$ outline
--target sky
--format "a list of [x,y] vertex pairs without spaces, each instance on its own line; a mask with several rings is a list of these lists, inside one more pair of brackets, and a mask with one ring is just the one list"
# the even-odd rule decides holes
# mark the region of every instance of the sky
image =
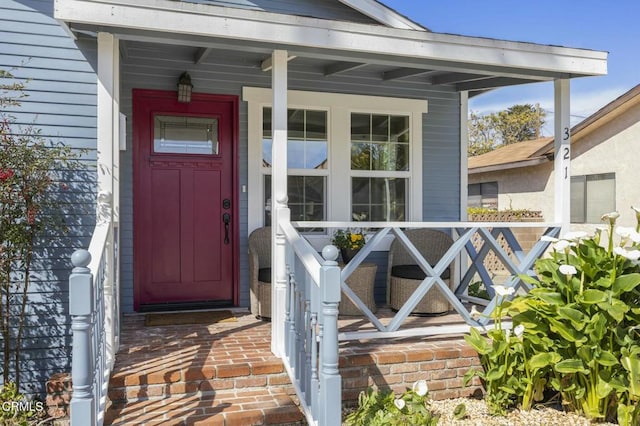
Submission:
[[[540,0],[534,1],[500,0],[380,0],[385,4],[434,32],[464,35],[604,51],[608,51],[608,74],[603,76],[572,79],[570,88],[572,124],[575,124],[640,83],[640,0]],[[516,104],[538,104],[548,112],[544,135],[549,136],[553,134],[553,83],[536,83],[494,90],[471,99],[469,109],[481,113],[500,111]]]

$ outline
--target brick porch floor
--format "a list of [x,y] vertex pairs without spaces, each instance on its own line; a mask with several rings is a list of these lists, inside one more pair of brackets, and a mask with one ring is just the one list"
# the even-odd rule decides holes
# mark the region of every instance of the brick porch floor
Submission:
[[[123,322],[120,348],[110,383],[109,396],[112,402],[105,419],[105,425],[280,425],[306,424],[298,408],[292,386],[280,360],[270,353],[270,323],[257,320],[244,310],[235,310],[236,322],[148,327],[144,326],[144,315],[126,316]],[[400,391],[419,379],[427,379],[431,395],[435,400],[471,394],[477,387],[462,388],[462,377],[469,367],[478,365],[477,356],[458,335],[446,338],[354,341],[340,343],[340,368],[343,381],[343,402],[352,404],[360,391],[371,385]],[[340,324],[341,331],[372,328],[362,317],[341,317]],[[411,317],[412,323],[449,323],[461,321],[456,314],[432,318]],[[382,309],[380,316],[390,318],[392,314]]]

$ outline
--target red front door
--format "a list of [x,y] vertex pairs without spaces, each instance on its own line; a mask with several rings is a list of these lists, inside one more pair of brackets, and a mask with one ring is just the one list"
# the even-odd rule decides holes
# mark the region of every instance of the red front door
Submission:
[[234,196],[234,177],[237,97],[194,94],[190,103],[179,103],[175,92],[133,90],[134,190],[134,271],[135,309],[152,309],[167,306],[199,307],[237,304],[235,258],[237,201]]

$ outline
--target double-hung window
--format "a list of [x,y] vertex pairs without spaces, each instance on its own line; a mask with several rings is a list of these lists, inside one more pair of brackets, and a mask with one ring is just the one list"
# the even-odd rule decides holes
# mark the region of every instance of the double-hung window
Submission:
[[571,223],[599,223],[602,215],[616,210],[615,181],[615,173],[604,173],[602,174],[596,174],[576,176],[571,176],[571,187],[570,191],[571,199]]
[[[427,111],[427,101],[419,100],[314,92],[289,91],[287,117],[288,203],[293,221],[422,221],[422,117]],[[271,223],[271,166],[272,160],[271,89],[244,88],[243,97],[248,106],[248,226],[250,230]]]
[[350,139],[351,143],[351,206],[353,220],[378,221],[404,221],[407,217],[407,201],[409,182],[411,175],[409,160],[411,135],[408,115],[375,114],[371,113],[351,113]]
[[[288,119],[288,139],[287,144],[288,176],[287,180],[288,192],[288,205],[291,211],[291,219],[297,221],[322,221],[326,219],[326,183],[329,173],[328,150],[327,111],[323,110],[301,109],[289,109],[287,113]],[[262,123],[263,132],[262,141],[262,164],[264,204],[265,208],[264,225],[271,225],[271,191],[272,135],[271,116],[272,112],[270,107],[264,107]]]

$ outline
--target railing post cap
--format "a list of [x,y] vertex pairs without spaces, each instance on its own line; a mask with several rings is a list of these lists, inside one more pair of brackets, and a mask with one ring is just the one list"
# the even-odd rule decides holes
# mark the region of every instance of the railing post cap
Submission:
[[91,261],[91,255],[87,250],[83,249],[79,249],[73,252],[71,257],[71,261],[74,267],[78,267],[85,268],[88,266]]
[[333,245],[326,245],[322,250],[322,254],[323,258],[327,261],[335,262],[338,257],[339,252],[338,248]]

